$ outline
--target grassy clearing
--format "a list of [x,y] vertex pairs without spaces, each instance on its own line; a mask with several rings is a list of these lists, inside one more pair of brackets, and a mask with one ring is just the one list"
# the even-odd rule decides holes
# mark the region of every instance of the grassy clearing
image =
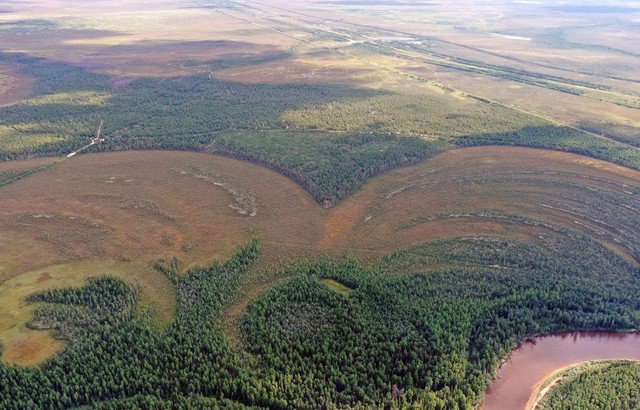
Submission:
[[[297,276],[268,293],[250,306],[243,325],[243,347],[253,355],[259,375],[282,383],[279,391],[293,407],[302,404],[321,407],[325,405],[378,407],[396,404],[426,408],[471,408],[478,405],[497,362],[519,341],[530,335],[575,328],[618,329],[638,320],[634,312],[638,297],[636,280],[638,268],[584,236],[562,232],[523,242],[511,239],[468,237],[420,244],[385,257],[380,266],[367,270],[355,261],[322,261],[299,269]],[[454,262],[461,260],[471,262],[466,266],[425,271],[422,267],[436,259]],[[328,287],[322,277],[330,277],[353,288],[348,299]],[[617,318],[606,318],[613,310],[607,306],[614,294],[622,302],[624,312]],[[404,269],[407,263],[415,268],[403,275],[395,275],[396,269]]]
[[37,149],[50,146],[67,140],[68,138],[61,133],[55,131],[57,127],[53,124],[35,123],[24,123],[22,124],[7,126],[0,126],[0,140],[2,145],[2,149],[6,152],[17,152],[26,151],[30,149]]
[[58,104],[68,106],[83,106],[87,105],[94,106],[100,106],[105,104],[112,96],[111,94],[102,92],[84,91],[80,90],[78,91],[57,93],[55,94],[47,94],[31,98],[27,98],[21,101],[21,104],[29,106],[58,105]]
[[[20,408],[26,403],[36,406],[120,406],[187,403],[212,404],[224,398],[238,405],[288,408],[411,405],[422,407],[470,407],[479,403],[488,380],[500,357],[518,341],[532,334],[575,328],[630,328],[639,326],[633,307],[639,301],[635,267],[612,252],[580,235],[565,233],[541,236],[533,242],[491,238],[458,238],[444,244],[462,254],[479,256],[480,265],[437,271],[417,271],[408,275],[388,277],[381,268],[366,269],[354,258],[323,259],[313,263],[302,263],[284,273],[294,276],[253,303],[243,321],[243,345],[251,355],[244,355],[226,339],[220,325],[221,315],[247,270],[257,262],[261,244],[255,240],[238,250],[230,259],[181,272],[171,260],[157,264],[164,278],[174,286],[177,294],[177,309],[173,322],[163,328],[139,306],[140,292],[113,276],[96,275],[83,286],[50,288],[29,296],[28,301],[36,304],[29,327],[54,331],[56,337],[69,341],[69,347],[39,367],[0,366],[0,374],[7,383],[0,384],[0,403],[9,408]],[[349,298],[329,288],[321,278],[328,278],[352,288]],[[403,252],[397,252],[393,261],[403,260]],[[396,268],[386,261],[383,269]],[[192,386],[187,394],[180,386]],[[415,247],[406,253],[415,256]],[[50,385],[61,386],[52,392]]]
[[353,289],[335,280],[331,279],[322,279],[322,282],[331,290],[344,296],[348,296],[353,290]]
[[365,86],[379,83],[383,80],[377,72],[367,65],[355,59],[328,53],[304,54],[300,53],[290,58],[259,64],[224,69],[215,71],[215,76],[222,80],[256,84],[263,83],[300,83],[304,84],[335,83]]

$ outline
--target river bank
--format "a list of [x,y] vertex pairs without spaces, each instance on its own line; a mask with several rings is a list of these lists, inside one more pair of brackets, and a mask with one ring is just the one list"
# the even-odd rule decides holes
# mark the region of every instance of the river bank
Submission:
[[587,332],[565,332],[545,335],[529,339],[516,348],[497,371],[497,377],[487,390],[485,399],[479,408],[483,410],[504,410],[525,409],[534,404],[535,396],[547,379],[565,368],[578,363],[597,360],[620,359],[640,360],[640,333],[619,333],[599,331],[589,331]]

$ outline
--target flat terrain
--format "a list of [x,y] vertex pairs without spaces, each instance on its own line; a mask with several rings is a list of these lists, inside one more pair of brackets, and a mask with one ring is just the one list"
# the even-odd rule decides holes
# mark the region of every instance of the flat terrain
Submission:
[[[28,363],[44,358],[49,351],[30,347],[28,341],[42,338],[25,329],[24,324],[30,316],[31,308],[26,306],[24,298],[38,289],[81,283],[88,277],[109,273],[124,277],[141,290],[145,304],[166,320],[172,317],[175,306],[175,291],[165,277],[154,270],[152,265],[160,258],[178,256],[186,262],[184,267],[226,257],[240,244],[259,234],[267,242],[265,261],[303,253],[320,231],[320,206],[299,186],[287,178],[265,168],[245,162],[204,154],[173,152],[127,152],[80,156],[0,189],[0,241],[1,245],[0,268],[1,298],[5,306],[16,306],[4,310],[0,319],[0,339],[5,345],[4,359]],[[19,167],[22,162],[10,163]]]
[[[435,239],[471,236],[511,237],[525,240],[563,228],[587,233],[631,260],[638,259],[637,201],[640,194],[640,176],[637,171],[571,154],[523,148],[478,147],[445,152],[418,166],[399,169],[374,179],[352,197],[327,211],[294,181],[266,168],[243,161],[205,154],[165,151],[128,152],[81,155],[0,188],[0,279],[3,285],[0,300],[7,308],[0,322],[0,338],[6,346],[3,358],[24,363],[42,360],[50,351],[33,347],[31,343],[45,345],[44,334],[25,330],[32,309],[23,299],[37,289],[80,283],[92,276],[108,272],[125,278],[142,291],[144,304],[166,320],[171,319],[175,301],[174,291],[165,277],[152,268],[159,258],[179,257],[183,268],[226,257],[239,245],[257,235],[264,240],[264,253],[260,263],[245,279],[224,323],[230,336],[236,336],[238,319],[250,302],[277,282],[268,267],[277,267],[301,257],[353,253],[374,259],[392,250]],[[5,163],[2,168],[35,166],[44,160]]]
[[7,105],[19,101],[28,95],[32,81],[28,78],[22,76],[15,72],[9,67],[4,67],[0,64],[0,106]]
[[[0,17],[0,41],[4,80],[30,92],[31,99],[0,110],[0,157],[8,159],[66,154],[88,143],[101,121],[105,123],[103,151],[130,148],[174,148],[216,152],[251,159],[295,177],[320,201],[332,206],[359,187],[368,178],[390,168],[423,160],[437,148],[476,145],[514,145],[556,149],[595,157],[636,169],[640,168],[638,133],[640,129],[640,50],[616,40],[635,37],[638,11],[632,4],[595,13],[581,7],[566,8],[532,4],[465,1],[452,3],[354,2],[241,1],[218,4],[194,2],[141,2],[120,0],[117,4],[69,2],[15,2]],[[366,138],[371,133],[418,138],[412,148],[405,137],[393,143],[396,155],[384,144],[386,156],[370,161],[379,147]],[[303,151],[282,158],[284,149],[295,132],[316,132]],[[327,160],[336,144],[344,144],[340,164],[360,163],[363,169],[341,169]],[[350,179],[339,191],[334,180],[343,181],[345,173]],[[4,100],[15,103],[16,97],[6,94]]]
[[[77,405],[124,397],[133,391],[150,397],[128,397],[105,405],[176,406],[207,406],[223,396],[242,403],[278,407],[401,405],[406,387],[407,402],[429,408],[477,405],[496,363],[520,337],[561,330],[638,328],[636,273],[640,258],[640,9],[634,1],[597,5],[469,0],[446,2],[391,0],[116,0],[112,1],[16,0],[0,5],[0,307],[0,375],[15,383],[0,386],[0,402]],[[105,363],[104,357],[117,357],[130,365],[126,382],[111,384],[115,363]],[[70,365],[86,375],[65,379],[58,370]],[[137,362],[141,346],[158,365]],[[9,367],[2,363],[39,364],[54,356],[44,367]],[[193,382],[195,397],[188,397],[179,384]],[[24,388],[38,377],[39,392]],[[93,331],[118,341],[86,337]],[[61,388],[52,395],[46,390],[52,381]]]
[[[344,246],[355,241],[361,248],[385,250],[401,245],[406,245],[441,236],[460,236],[478,234],[536,235],[536,229],[551,229],[552,225],[564,226],[591,234],[605,242],[625,247],[628,255],[638,259],[635,236],[624,239],[623,235],[634,235],[638,196],[638,172],[604,162],[574,155],[549,151],[515,148],[483,147],[448,151],[420,165],[396,170],[375,179],[359,192],[332,211],[326,225],[325,246]],[[546,222],[551,225],[531,225],[527,220],[518,220],[518,216]]]

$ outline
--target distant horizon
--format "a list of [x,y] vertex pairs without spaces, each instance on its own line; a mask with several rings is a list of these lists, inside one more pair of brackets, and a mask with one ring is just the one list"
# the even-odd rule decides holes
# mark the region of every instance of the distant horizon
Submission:
[[137,408],[323,409],[330,408],[522,409],[639,407],[640,248],[640,2],[343,0],[15,0],[0,5],[0,307],[0,409]]

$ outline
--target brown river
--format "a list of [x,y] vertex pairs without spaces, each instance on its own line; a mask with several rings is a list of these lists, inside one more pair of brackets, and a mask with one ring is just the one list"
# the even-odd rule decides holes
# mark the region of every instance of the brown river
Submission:
[[497,378],[487,390],[485,399],[479,409],[484,410],[512,410],[525,409],[530,398],[538,383],[552,375],[555,371],[576,363],[593,360],[610,359],[627,359],[640,360],[640,333],[628,334],[605,332],[564,332],[537,337],[520,345],[511,355],[498,371]]

